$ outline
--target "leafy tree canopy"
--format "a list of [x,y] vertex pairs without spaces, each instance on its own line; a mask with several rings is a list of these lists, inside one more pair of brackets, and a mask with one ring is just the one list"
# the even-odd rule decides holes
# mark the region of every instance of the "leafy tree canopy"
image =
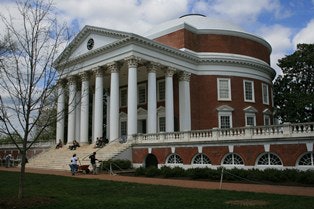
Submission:
[[314,122],[314,112],[313,108],[314,104],[314,44],[298,44],[297,49],[294,53],[283,58],[279,60],[278,66],[282,69],[283,75],[278,76],[274,84],[274,99],[276,111],[276,117],[283,122],[290,122],[294,123],[305,122]]

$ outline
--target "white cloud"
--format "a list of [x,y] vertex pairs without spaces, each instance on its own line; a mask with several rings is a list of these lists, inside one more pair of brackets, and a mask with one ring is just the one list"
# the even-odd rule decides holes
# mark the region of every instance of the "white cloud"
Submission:
[[78,18],[81,28],[85,25],[90,25],[113,29],[137,33],[142,33],[148,30],[151,26],[170,19],[176,18],[187,12],[188,4],[188,0],[147,0],[143,1],[131,0],[126,1],[122,0],[107,1],[99,0],[56,0],[56,6],[63,11],[61,15],[69,22]]
[[278,59],[282,58],[289,53],[292,49],[292,43],[291,41],[292,31],[290,28],[279,25],[274,25],[269,27],[263,26],[265,27],[260,28],[259,33],[267,42],[269,42],[272,47],[271,62],[271,66],[276,70],[277,74],[282,74],[282,73],[281,69],[277,66],[278,60]]
[[279,0],[260,0],[256,1],[248,0],[239,0],[235,1],[225,0],[213,0],[209,1],[205,0],[195,2],[193,10],[207,15],[208,16],[214,16],[222,18],[231,20],[239,24],[246,24],[255,23],[260,15],[264,12],[267,12],[272,15],[276,18],[282,18],[291,14],[282,8]]
[[[307,25],[306,27],[302,29],[297,33],[293,39],[294,50],[295,49],[296,49],[297,44],[302,43],[314,43],[314,19],[312,19]],[[314,0],[313,1],[314,3]]]

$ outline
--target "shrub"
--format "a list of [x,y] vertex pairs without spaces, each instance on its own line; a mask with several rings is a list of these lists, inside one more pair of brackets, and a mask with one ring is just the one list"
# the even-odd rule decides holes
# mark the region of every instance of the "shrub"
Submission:
[[140,167],[135,170],[135,174],[133,175],[138,176],[145,176],[146,169],[144,167]]
[[145,176],[148,177],[153,177],[160,176],[161,174],[161,173],[160,169],[159,169],[155,167],[151,166],[151,167],[146,168],[145,172]]
[[110,170],[110,166],[111,164],[112,170],[121,170],[130,169],[132,168],[132,164],[131,161],[127,160],[115,159],[117,160],[113,160],[103,161],[101,164],[101,165],[102,170]]
[[162,168],[161,166],[160,172],[161,170],[161,175],[166,178],[177,177],[184,177],[186,176],[186,172],[183,168],[179,167],[175,167],[171,168],[172,167],[163,166]]

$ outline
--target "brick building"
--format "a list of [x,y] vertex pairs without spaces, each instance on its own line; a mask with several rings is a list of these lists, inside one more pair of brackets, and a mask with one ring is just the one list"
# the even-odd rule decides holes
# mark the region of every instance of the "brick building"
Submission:
[[[57,138],[71,143],[74,139],[86,145],[91,137],[92,144],[100,137],[106,137],[111,142],[124,136],[130,144],[133,164],[139,166],[174,164],[189,166],[198,165],[217,165],[226,164],[246,166],[267,165],[296,166],[304,156],[310,156],[313,165],[313,138],[303,137],[290,140],[282,138],[274,140],[270,136],[258,138],[255,134],[260,131],[277,134],[278,127],[273,126],[273,111],[272,82],[276,73],[270,66],[271,46],[261,37],[245,32],[240,28],[227,22],[208,18],[202,15],[187,15],[154,27],[143,36],[109,29],[87,26],[80,32],[54,63],[60,74],[58,110],[61,117],[57,124]],[[64,115],[65,105],[68,105],[66,117]],[[268,129],[253,129],[262,126],[268,127]],[[68,103],[65,102],[66,90],[68,94]],[[313,131],[312,123],[309,128]]]

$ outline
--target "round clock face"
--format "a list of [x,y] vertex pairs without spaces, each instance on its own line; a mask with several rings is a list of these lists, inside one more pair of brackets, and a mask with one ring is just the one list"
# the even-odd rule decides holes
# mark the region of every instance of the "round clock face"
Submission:
[[94,44],[94,40],[91,38],[90,38],[87,43],[87,49],[90,50],[93,48]]

